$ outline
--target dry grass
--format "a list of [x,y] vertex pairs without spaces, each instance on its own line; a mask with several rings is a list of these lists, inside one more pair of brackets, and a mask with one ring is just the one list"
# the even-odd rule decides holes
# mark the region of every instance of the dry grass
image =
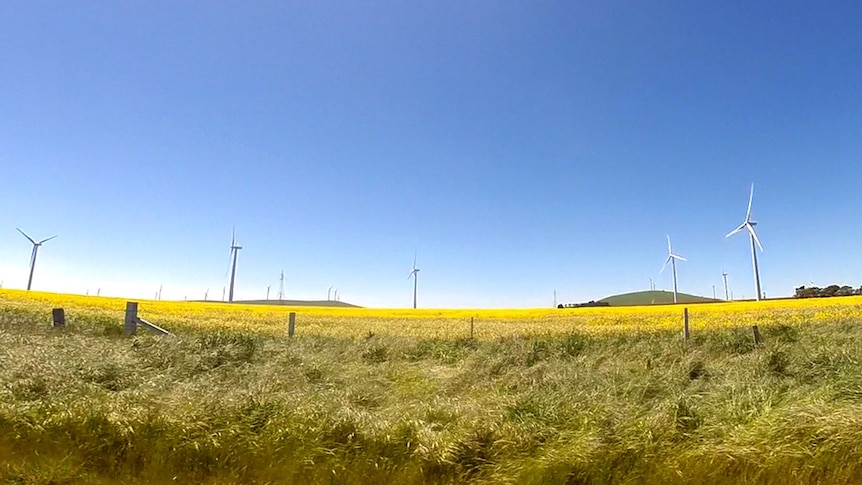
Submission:
[[[680,341],[678,307],[620,312],[442,312],[318,313],[302,310],[297,338],[284,337],[285,310],[151,302],[141,303],[141,315],[179,332],[178,339],[121,336],[122,301],[38,294],[34,297],[4,290],[0,294],[0,480],[10,483],[668,483],[862,483],[862,370],[860,298],[810,303],[710,305],[692,307],[694,338]],[[50,329],[50,307],[65,306],[71,323],[67,329]],[[747,326],[757,320],[766,344],[755,349]],[[477,319],[477,339],[468,339],[470,313]]]

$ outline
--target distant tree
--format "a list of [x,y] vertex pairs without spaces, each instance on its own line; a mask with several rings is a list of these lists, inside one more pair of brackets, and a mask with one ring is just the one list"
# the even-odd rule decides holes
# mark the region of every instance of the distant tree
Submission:
[[857,290],[848,285],[839,286],[837,285],[831,285],[824,288],[820,288],[815,286],[809,287],[802,286],[795,288],[794,298],[811,298],[824,297],[843,296],[862,295],[862,285]]

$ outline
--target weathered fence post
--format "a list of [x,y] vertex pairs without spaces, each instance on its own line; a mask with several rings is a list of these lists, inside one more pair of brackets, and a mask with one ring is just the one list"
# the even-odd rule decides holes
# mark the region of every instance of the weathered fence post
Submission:
[[137,318],[138,302],[127,302],[126,306],[125,321],[125,336],[133,335],[136,331],[137,325],[138,316]]
[[685,308],[684,311],[684,339],[687,340],[690,338],[689,317],[689,313],[687,308]]
[[762,341],[758,326],[757,325],[753,325],[752,327],[755,347],[756,346],[762,345]]
[[54,308],[52,311],[53,321],[53,325],[56,329],[56,327],[65,327],[65,316],[63,308]]
[[470,339],[473,339],[474,337],[474,317],[471,317],[470,326]]
[[288,331],[288,336],[293,338],[295,331],[296,313],[294,312],[290,312],[289,314]]

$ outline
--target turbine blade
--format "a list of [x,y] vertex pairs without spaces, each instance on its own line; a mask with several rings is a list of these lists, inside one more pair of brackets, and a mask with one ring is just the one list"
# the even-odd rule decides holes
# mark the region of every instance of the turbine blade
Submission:
[[414,271],[416,269],[417,255],[418,254],[414,253],[414,258],[412,267]]
[[44,239],[38,242],[39,246],[40,245],[44,243],[57,237],[57,235],[54,235],[54,236]]
[[763,251],[763,247],[758,238],[754,229],[752,225],[748,224],[746,227],[756,243],[762,252]]
[[672,254],[671,240],[670,239],[669,235],[667,235],[668,249],[668,253],[671,254]]
[[23,232],[20,228],[16,228],[17,230],[33,244],[37,244],[35,240],[33,240],[30,236]]
[[744,223],[742,224],[732,231],[725,236],[726,238],[731,236],[743,230],[747,225],[747,223]]
[[745,220],[747,221],[745,222],[750,222],[751,211],[752,207],[753,195],[754,186],[753,182],[751,186],[750,197],[748,207]]
[[681,256],[675,254],[671,254],[670,257],[672,257],[678,260],[685,261],[687,261],[687,259]]

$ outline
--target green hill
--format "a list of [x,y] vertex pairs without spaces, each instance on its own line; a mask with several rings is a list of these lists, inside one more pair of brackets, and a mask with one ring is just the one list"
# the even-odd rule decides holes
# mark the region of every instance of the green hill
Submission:
[[[611,306],[634,306],[658,304],[673,304],[673,292],[660,290],[654,291],[645,291],[635,292],[611,296],[604,298],[599,301],[606,302]],[[698,296],[682,293],[678,293],[678,303],[700,303],[717,302],[721,300]]]
[[362,307],[345,302],[328,300],[244,300],[234,302],[240,304],[266,305],[283,306],[299,306],[322,307],[360,308]]

